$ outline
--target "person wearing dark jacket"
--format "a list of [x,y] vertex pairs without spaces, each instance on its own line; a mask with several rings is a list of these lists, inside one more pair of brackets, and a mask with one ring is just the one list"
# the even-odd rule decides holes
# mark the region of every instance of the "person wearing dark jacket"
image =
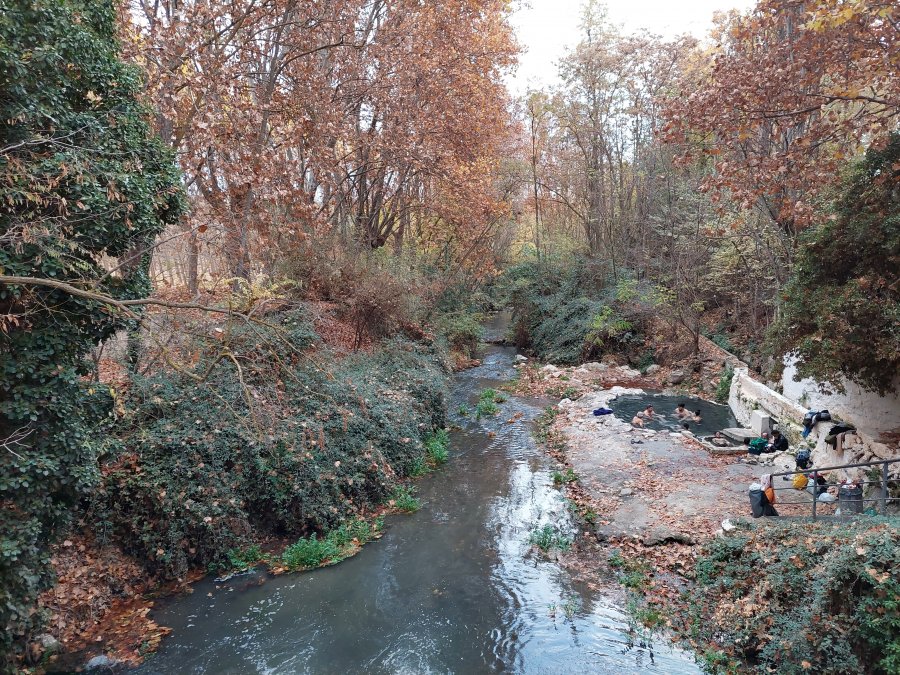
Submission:
[[780,431],[776,430],[773,433],[771,441],[768,448],[768,452],[783,452],[788,450],[789,444],[786,438],[782,435]]

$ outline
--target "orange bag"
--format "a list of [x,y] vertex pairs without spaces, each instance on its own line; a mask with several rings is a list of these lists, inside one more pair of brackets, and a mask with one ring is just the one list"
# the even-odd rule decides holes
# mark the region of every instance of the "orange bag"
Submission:
[[774,505],[776,502],[775,492],[773,487],[769,487],[764,490],[764,494],[765,494],[770,504]]

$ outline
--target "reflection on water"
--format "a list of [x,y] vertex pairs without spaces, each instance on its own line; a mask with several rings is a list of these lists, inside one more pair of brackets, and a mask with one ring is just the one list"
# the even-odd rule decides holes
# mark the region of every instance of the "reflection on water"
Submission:
[[[496,417],[484,420],[463,417],[453,420],[462,427],[452,435],[450,464],[418,482],[423,509],[414,515],[388,518],[385,536],[342,564],[304,574],[271,578],[259,586],[237,580],[219,587],[208,581],[196,585],[194,594],[177,600],[157,613],[157,619],[175,631],[139,670],[144,673],[459,673],[508,672],[535,673],[633,672],[648,673],[699,672],[690,656],[668,646],[653,648],[630,639],[624,613],[571,582],[559,566],[531,552],[527,539],[534,526],[548,522],[569,526],[566,505],[559,491],[551,487],[547,460],[533,443],[530,424],[541,407],[523,399],[511,398]],[[482,366],[456,376],[452,409],[475,403],[481,389],[512,377],[514,349],[490,348]],[[523,419],[509,422],[519,412]]]

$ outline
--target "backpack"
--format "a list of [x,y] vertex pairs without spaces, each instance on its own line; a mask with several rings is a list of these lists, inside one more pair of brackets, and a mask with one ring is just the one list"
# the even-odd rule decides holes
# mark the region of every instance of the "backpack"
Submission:
[[749,446],[750,451],[756,454],[760,454],[766,451],[768,444],[766,440],[761,438],[757,438],[750,441]]
[[796,465],[802,469],[806,468],[811,458],[811,451],[807,449],[801,449],[797,454],[795,459]]

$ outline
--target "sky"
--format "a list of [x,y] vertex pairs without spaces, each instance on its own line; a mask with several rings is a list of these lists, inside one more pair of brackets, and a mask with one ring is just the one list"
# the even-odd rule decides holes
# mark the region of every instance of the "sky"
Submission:
[[[519,41],[523,48],[518,69],[509,79],[510,90],[519,95],[531,87],[536,88],[554,84],[556,80],[556,61],[564,55],[566,49],[577,43],[579,35],[578,27],[584,0],[522,0],[523,4],[514,14],[512,18]],[[615,24],[621,25],[628,32],[644,28],[667,37],[688,33],[700,38],[705,37],[711,27],[714,12],[735,9],[746,9],[755,4],[752,0],[606,0],[610,19]]]

